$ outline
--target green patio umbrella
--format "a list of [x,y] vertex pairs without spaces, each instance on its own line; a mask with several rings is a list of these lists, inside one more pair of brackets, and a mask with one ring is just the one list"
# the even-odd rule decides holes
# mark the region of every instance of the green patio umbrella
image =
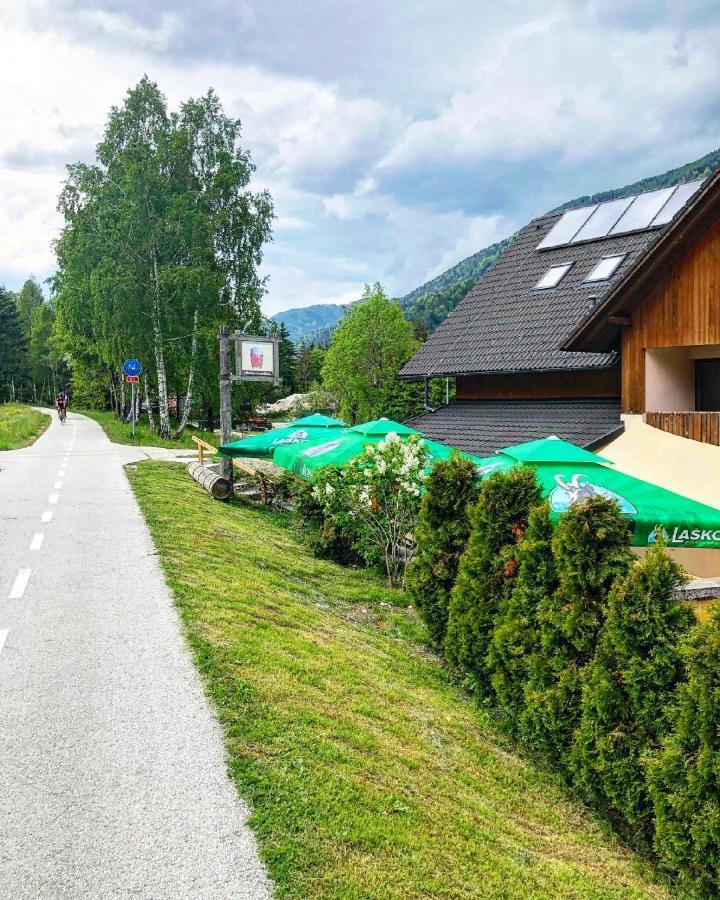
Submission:
[[223,445],[219,449],[220,455],[227,457],[262,457],[271,456],[278,447],[304,445],[317,438],[325,438],[346,428],[346,424],[342,420],[319,414],[313,414],[290,422],[285,426]]
[[543,492],[548,499],[552,515],[557,516],[574,503],[592,496],[603,496],[617,502],[623,515],[631,521],[633,530],[632,542],[633,546],[646,546],[654,542],[656,526],[663,529],[668,547],[720,548],[720,510],[616,470],[610,461],[554,436],[500,450],[496,456],[481,460],[484,475],[516,465],[525,464],[534,466]]
[[[403,439],[413,435],[421,437],[428,451],[431,463],[450,456],[453,448],[425,438],[414,429],[389,419],[379,419],[345,429],[324,439],[315,437],[311,443],[298,446],[286,446],[277,449],[272,458],[275,464],[305,478],[311,479],[316,471],[326,466],[341,466],[362,453],[368,445],[378,443],[393,432]],[[463,453],[479,465],[481,460],[468,454]]]

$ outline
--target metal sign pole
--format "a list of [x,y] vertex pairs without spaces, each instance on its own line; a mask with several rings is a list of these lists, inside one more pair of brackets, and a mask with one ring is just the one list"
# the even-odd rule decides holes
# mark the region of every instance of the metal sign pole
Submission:
[[131,391],[131,398],[132,420],[132,435],[134,439],[135,433],[135,421],[136,417],[135,394],[135,382],[132,382]]

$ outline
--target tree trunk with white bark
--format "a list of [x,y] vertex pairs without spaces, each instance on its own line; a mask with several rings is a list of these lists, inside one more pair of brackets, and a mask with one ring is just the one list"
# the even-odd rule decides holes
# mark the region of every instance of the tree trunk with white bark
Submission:
[[173,436],[173,440],[178,440],[182,435],[187,425],[193,400],[193,389],[198,337],[198,328],[199,312],[197,307],[194,312],[190,359],[187,390],[182,412],[182,416],[178,427]]

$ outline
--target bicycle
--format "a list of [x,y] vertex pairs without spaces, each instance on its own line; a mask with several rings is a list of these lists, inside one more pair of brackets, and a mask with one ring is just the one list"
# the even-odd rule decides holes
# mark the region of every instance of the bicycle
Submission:
[[67,410],[63,407],[58,408],[58,416],[61,424],[65,424],[67,416]]

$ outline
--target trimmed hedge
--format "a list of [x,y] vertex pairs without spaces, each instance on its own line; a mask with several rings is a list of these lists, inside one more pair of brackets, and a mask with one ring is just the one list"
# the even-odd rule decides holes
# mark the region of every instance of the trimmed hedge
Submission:
[[529,660],[538,642],[538,608],[546,603],[558,586],[552,547],[553,530],[548,503],[543,503],[531,511],[526,532],[517,549],[518,573],[516,582],[510,594],[501,600],[488,652],[487,665],[491,684],[498,703],[506,718],[511,729],[515,731],[525,709],[525,686],[529,673]]
[[485,688],[489,687],[486,657],[495,621],[501,601],[511,589],[518,569],[517,546],[526,529],[531,508],[541,503],[541,495],[534,470],[521,467],[494,473],[483,482],[479,500],[471,512],[471,535],[466,549],[460,561],[457,578],[451,597],[444,651],[450,661],[471,671]]
[[476,468],[472,461],[455,452],[447,460],[436,463],[427,478],[416,532],[417,550],[405,573],[405,584],[427,626],[432,642],[441,648],[445,638],[451,591],[457,576],[459,561],[467,543],[470,532],[469,506],[477,501],[479,494]]
[[674,599],[673,591],[687,579],[682,568],[666,555],[663,544],[659,542],[650,548],[642,559],[637,560],[627,576],[617,580],[611,592],[607,617],[600,635],[594,660],[584,669],[581,718],[571,755],[574,780],[588,799],[605,810],[637,842],[649,846],[652,838],[652,808],[641,758],[646,751],[656,747],[660,736],[667,730],[666,706],[683,674],[680,645],[695,619],[688,606]]
[[520,734],[528,744],[566,769],[574,732],[580,718],[581,669],[592,658],[600,628],[604,619],[609,592],[615,579],[626,573],[633,558],[630,548],[630,530],[616,503],[601,497],[593,497],[581,504],[574,504],[560,519],[553,538],[553,554],[557,570],[558,586],[554,593],[539,604],[537,646],[529,661],[529,676],[525,691],[525,708],[519,726]]
[[663,742],[662,750],[647,759],[648,784],[655,815],[655,848],[669,869],[680,872],[680,888],[684,896],[701,897],[717,897],[720,893],[720,604],[716,603],[707,622],[696,625],[683,645],[682,650],[688,678],[678,689],[676,704],[671,705],[671,731]]

